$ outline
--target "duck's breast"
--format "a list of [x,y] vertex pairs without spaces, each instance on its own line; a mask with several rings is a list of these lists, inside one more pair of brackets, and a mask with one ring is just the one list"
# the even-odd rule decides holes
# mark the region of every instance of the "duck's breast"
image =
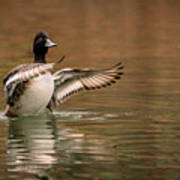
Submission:
[[28,86],[21,97],[19,101],[18,115],[19,114],[24,115],[38,113],[44,110],[48,104],[51,98],[54,91],[54,81],[52,75],[49,73],[45,73],[47,74],[41,75],[33,79],[29,82]]

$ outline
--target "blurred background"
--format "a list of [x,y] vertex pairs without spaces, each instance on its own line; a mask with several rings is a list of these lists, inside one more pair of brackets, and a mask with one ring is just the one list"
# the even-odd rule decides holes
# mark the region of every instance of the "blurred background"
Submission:
[[[180,0],[153,0],[149,1],[139,0],[62,0],[40,1],[34,0],[28,1],[22,0],[10,1],[0,0],[0,78],[1,82],[8,71],[19,64],[33,62],[32,45],[35,34],[41,30],[47,32],[52,40],[59,46],[48,50],[47,62],[54,62],[66,54],[66,59],[58,68],[68,67],[89,68],[99,69],[108,67],[120,61],[124,64],[124,77],[112,87],[102,90],[81,94],[70,99],[64,104],[57,108],[53,121],[48,117],[31,117],[29,122],[27,118],[8,122],[0,119],[0,179],[39,179],[45,176],[52,179],[84,179],[99,180],[124,179],[156,179],[160,180],[179,179],[180,157],[179,114],[180,64]],[[0,84],[0,108],[3,112],[5,105],[5,101],[2,82]],[[39,127],[35,126],[38,121]]]

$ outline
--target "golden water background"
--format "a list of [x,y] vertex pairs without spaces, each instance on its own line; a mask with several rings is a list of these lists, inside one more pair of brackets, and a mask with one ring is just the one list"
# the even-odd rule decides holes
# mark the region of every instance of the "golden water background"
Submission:
[[[9,178],[16,179],[32,179],[41,175],[41,171],[53,179],[66,179],[70,180],[83,179],[99,180],[120,179],[142,179],[157,180],[178,179],[180,175],[179,171],[180,167],[180,127],[179,123],[180,91],[180,1],[176,0],[154,0],[150,1],[136,0],[61,0],[27,1],[23,0],[11,1],[0,0],[0,81],[11,68],[23,63],[32,62],[33,58],[32,51],[32,44],[34,36],[38,31],[43,30],[47,32],[52,40],[58,43],[58,47],[49,50],[47,61],[52,62],[58,60],[61,56],[66,55],[66,59],[59,68],[64,67],[95,68],[104,68],[121,61],[125,66],[123,79],[111,88],[80,95],[72,98],[56,110],[56,114],[53,120],[48,117],[32,117],[12,121],[0,120],[0,180]],[[2,83],[0,83],[0,108],[3,112],[5,101]]]

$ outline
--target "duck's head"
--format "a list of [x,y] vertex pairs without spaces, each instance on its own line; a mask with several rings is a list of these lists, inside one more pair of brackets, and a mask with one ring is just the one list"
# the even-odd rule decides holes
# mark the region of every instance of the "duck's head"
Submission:
[[42,32],[37,33],[34,39],[33,47],[34,57],[34,61],[37,63],[46,63],[45,56],[48,51],[48,47],[49,48],[57,46],[57,44],[52,42],[49,38],[47,34],[46,33],[41,31]]

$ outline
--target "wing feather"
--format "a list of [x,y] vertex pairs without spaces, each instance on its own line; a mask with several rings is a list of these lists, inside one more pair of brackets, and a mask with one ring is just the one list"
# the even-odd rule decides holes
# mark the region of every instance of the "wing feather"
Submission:
[[54,63],[45,64],[39,63],[34,63],[30,64],[24,64],[19,66],[15,68],[11,71],[8,74],[4,79],[4,90],[6,95],[7,103],[8,104],[12,106],[18,98],[22,95],[26,88],[26,84],[33,78],[50,71],[54,67]]
[[85,70],[74,69],[68,68],[60,70],[53,74],[55,83],[55,90],[52,98],[50,104],[56,106],[62,103],[70,97],[75,94],[83,90],[99,89],[100,88],[109,86],[114,83],[123,75],[122,71],[123,67],[120,62],[114,66],[110,68],[102,70],[93,70],[83,69]]

